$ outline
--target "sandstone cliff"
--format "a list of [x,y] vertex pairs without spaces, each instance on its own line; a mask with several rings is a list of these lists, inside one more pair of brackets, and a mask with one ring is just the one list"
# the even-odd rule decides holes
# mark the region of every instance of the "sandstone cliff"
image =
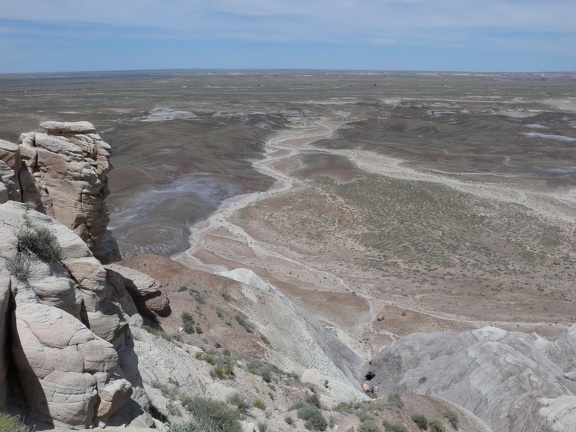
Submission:
[[68,123],[48,121],[40,125],[46,132],[35,132],[25,133],[20,136],[19,145],[0,140],[0,203],[10,200],[33,204],[40,211],[54,218],[77,233],[89,246],[95,257],[105,263],[120,260],[118,248],[114,240],[106,230],[109,219],[105,199],[109,193],[107,185],[107,174],[110,169],[110,146],[102,140],[91,123],[87,122]]
[[[0,361],[0,408],[6,406],[8,357],[12,357],[18,379],[33,418],[47,424],[70,426],[89,426],[116,422],[114,415],[128,423],[145,412],[149,405],[149,401],[143,389],[134,349],[134,344],[128,322],[138,326],[142,319],[125,284],[129,282],[132,291],[138,290],[130,277],[148,282],[140,296],[150,293],[155,282],[129,269],[129,276],[121,276],[122,266],[116,266],[114,271],[109,271],[94,257],[85,243],[73,232],[53,219],[20,203],[9,201],[0,205],[0,238],[4,240],[0,252],[0,307],[1,311],[0,334],[3,355]],[[23,250],[19,238],[23,229],[50,232],[59,244],[58,258],[52,262],[45,262],[41,255],[29,250]],[[165,313],[169,308],[166,300],[161,308]],[[132,402],[125,405],[132,395]]]

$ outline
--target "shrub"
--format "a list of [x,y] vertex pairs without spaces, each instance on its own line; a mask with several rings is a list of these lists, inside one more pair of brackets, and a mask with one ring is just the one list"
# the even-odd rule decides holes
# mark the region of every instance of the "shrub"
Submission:
[[194,397],[187,400],[184,405],[186,409],[194,415],[194,421],[178,426],[177,430],[174,426],[171,431],[178,432],[190,432],[194,431],[211,432],[219,432],[223,431],[230,432],[242,432],[242,428],[239,420],[241,413],[237,410],[230,408],[226,403],[200,397]]
[[203,334],[203,331],[199,325],[196,325],[195,328],[195,332],[198,334]]
[[187,290],[189,288],[185,285],[182,286],[181,285],[178,289],[178,292],[182,292]]
[[258,398],[256,398],[253,403],[253,406],[264,411],[266,409],[266,405],[264,401],[262,399]]
[[445,432],[446,430],[444,423],[440,419],[434,418],[429,421],[430,432]]
[[321,408],[321,405],[319,397],[315,392],[313,392],[308,396],[307,396],[305,400],[306,402],[315,406],[318,408]]
[[240,315],[236,315],[235,318],[238,323],[249,333],[253,333],[253,330],[250,324]]
[[454,429],[458,429],[459,419],[456,413],[450,410],[443,412],[442,416],[446,418],[450,423]]
[[261,432],[266,432],[268,428],[268,427],[267,423],[261,422],[259,422],[258,425],[258,431]]
[[408,432],[408,430],[404,425],[395,423],[391,423],[384,420],[383,425],[384,427],[386,432]]
[[226,399],[232,405],[236,406],[241,413],[245,414],[250,407],[250,404],[247,399],[242,396],[238,393],[234,393]]
[[404,404],[399,394],[396,393],[391,395],[387,398],[388,405],[399,408],[399,409],[403,408]]
[[417,424],[420,429],[423,430],[427,430],[428,428],[428,421],[426,417],[424,415],[420,414],[415,414],[411,416],[412,421]]
[[10,415],[6,413],[0,413],[0,431],[5,432],[29,432],[28,427],[21,422],[19,417]]
[[292,425],[294,422],[294,421],[291,416],[286,416],[284,420],[285,420],[285,421],[288,425]]
[[37,226],[27,223],[17,234],[17,248],[19,252],[27,252],[33,254],[43,261],[50,264],[56,261],[60,258],[61,248],[55,235],[47,228],[43,226]]
[[305,420],[305,424],[304,425],[306,429],[314,431],[325,431],[328,425],[327,421],[320,411],[316,406],[303,402],[302,402],[297,405],[297,414],[300,419]]
[[25,281],[28,279],[30,272],[30,255],[26,252],[19,252],[18,250],[12,258],[7,259],[6,263],[8,271],[17,279],[21,281]]
[[381,430],[377,425],[374,419],[370,419],[363,421],[358,428],[358,432],[381,432]]
[[188,334],[190,334],[194,333],[194,327],[195,321],[191,313],[186,311],[183,311],[181,315],[183,326],[184,331]]

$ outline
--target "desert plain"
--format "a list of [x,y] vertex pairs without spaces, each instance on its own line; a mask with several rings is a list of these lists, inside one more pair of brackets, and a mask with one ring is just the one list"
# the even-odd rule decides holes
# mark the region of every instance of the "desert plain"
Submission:
[[21,132],[36,130],[42,120],[90,120],[113,150],[113,170],[109,175],[111,227],[125,259],[144,254],[163,254],[193,269],[216,273],[246,267],[313,314],[367,360],[398,337],[417,332],[472,329],[491,324],[499,328],[554,337],[575,322],[573,282],[576,276],[574,237],[576,206],[576,74],[477,74],[322,71],[147,71],[101,73],[8,75],[0,76],[0,138],[15,142]]

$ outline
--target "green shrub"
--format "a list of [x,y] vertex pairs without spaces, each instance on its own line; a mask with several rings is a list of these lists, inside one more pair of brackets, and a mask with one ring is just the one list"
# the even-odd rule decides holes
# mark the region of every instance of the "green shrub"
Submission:
[[389,406],[396,407],[400,409],[403,408],[404,404],[399,394],[395,393],[395,394],[390,395],[387,400]]
[[446,430],[444,423],[440,419],[435,418],[431,419],[430,419],[429,423],[430,431],[433,432],[445,432]]
[[304,425],[306,429],[314,431],[325,431],[328,425],[327,421],[318,407],[304,402],[300,402],[302,403],[297,404],[297,414],[299,418],[305,421]]
[[195,332],[198,334],[203,334],[203,331],[199,325],[196,325],[195,328]]
[[294,421],[291,416],[287,415],[289,416],[286,416],[284,420],[285,420],[285,421],[288,425],[292,425],[294,422]]
[[306,402],[315,406],[318,408],[321,408],[321,405],[319,397],[315,392],[313,392],[308,396],[307,396],[305,400]]
[[428,428],[428,421],[426,417],[424,415],[420,414],[415,414],[411,416],[412,421],[417,424],[420,429],[423,430],[427,430]]
[[268,427],[267,423],[261,422],[259,422],[258,425],[258,431],[261,432],[266,432],[268,428]]
[[243,316],[239,315],[236,315],[235,318],[238,323],[249,333],[253,333],[253,329],[251,325],[245,320]]
[[226,399],[232,405],[236,406],[241,413],[245,414],[250,407],[251,406],[248,400],[238,393],[234,393]]
[[263,412],[266,408],[266,405],[264,401],[262,399],[258,398],[256,398],[253,403],[253,405],[254,407],[262,410]]
[[459,419],[456,413],[450,410],[443,412],[442,416],[446,418],[450,423],[454,429],[458,429]]
[[384,420],[383,425],[384,427],[386,432],[408,432],[408,430],[405,425],[395,423],[391,423]]
[[188,334],[193,334],[194,332],[194,327],[195,321],[191,313],[186,311],[183,311],[181,315],[182,322],[184,331]]
[[377,425],[374,419],[370,419],[363,421],[358,428],[358,432],[381,432],[381,430]]
[[226,403],[200,397],[194,397],[185,401],[184,406],[195,417],[194,421],[179,425],[177,429],[172,426],[172,432],[220,432],[224,431],[229,432],[242,432],[242,428],[239,421],[241,413],[237,410],[230,408]]
[[5,413],[0,413],[0,431],[5,432],[29,432],[29,428],[21,422],[19,417],[15,416]]
[[187,290],[189,288],[185,285],[182,286],[181,285],[178,289],[178,292],[182,292]]
[[37,226],[27,223],[17,234],[17,248],[19,252],[27,252],[36,256],[41,260],[49,264],[55,262],[60,258],[61,248],[55,235],[47,228],[43,226]]

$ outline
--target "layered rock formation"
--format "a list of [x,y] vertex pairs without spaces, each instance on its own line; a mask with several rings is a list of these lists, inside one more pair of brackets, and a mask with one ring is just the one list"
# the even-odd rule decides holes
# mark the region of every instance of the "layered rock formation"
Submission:
[[[150,316],[170,314],[169,303],[156,281],[136,271],[116,265],[107,269],[102,264],[120,259],[117,245],[107,231],[108,215],[106,204],[110,149],[88,122],[67,123],[45,122],[40,126],[47,131],[21,134],[19,145],[0,140],[0,280],[0,410],[7,404],[7,375],[17,375],[33,420],[59,426],[88,427],[99,424],[127,424],[139,417],[146,418],[139,425],[149,426],[153,423],[147,411],[150,403],[142,384],[129,323],[138,326],[143,320],[139,310]],[[22,245],[23,232],[37,243],[38,250]],[[54,257],[47,259],[44,253],[53,246]],[[11,356],[16,370],[9,371]],[[45,240],[57,244],[48,245]]]
[[85,122],[66,123],[49,121],[40,125],[46,132],[32,132],[22,134],[18,145],[0,139],[0,203],[10,200],[33,204],[40,211],[54,218],[77,233],[90,247],[96,257],[105,263],[120,260],[117,244],[106,230],[109,219],[107,208],[104,200],[109,193],[106,176],[109,170],[110,146],[102,140],[91,123]]
[[568,330],[553,343],[535,334],[514,333],[493,327],[487,327],[463,333],[448,332],[424,334],[413,334],[400,339],[381,351],[364,372],[371,384],[387,394],[398,392],[437,396],[456,403],[472,411],[497,431],[526,431],[573,430],[576,423],[576,383],[572,380],[576,373],[574,358],[576,343],[576,325]]
[[[1,311],[0,336],[4,353],[11,353],[23,391],[34,419],[57,425],[88,426],[107,421],[134,392],[137,407],[133,404],[127,413],[122,414],[128,421],[143,413],[149,403],[142,387],[128,322],[137,323],[142,321],[126,287],[116,281],[114,285],[109,282],[106,269],[92,254],[86,244],[74,233],[51,218],[13,200],[0,205],[0,238],[4,239],[0,254],[0,307]],[[46,262],[34,254],[18,250],[17,234],[23,227],[42,227],[54,235],[60,246],[59,259],[51,263]],[[0,408],[5,404],[6,357],[0,360]],[[23,271],[14,271],[16,259],[23,254],[27,255],[28,262]],[[117,265],[116,271],[119,275],[123,268]],[[11,338],[11,348],[6,344]],[[11,305],[10,295],[15,299]],[[6,333],[10,326],[11,334]]]

